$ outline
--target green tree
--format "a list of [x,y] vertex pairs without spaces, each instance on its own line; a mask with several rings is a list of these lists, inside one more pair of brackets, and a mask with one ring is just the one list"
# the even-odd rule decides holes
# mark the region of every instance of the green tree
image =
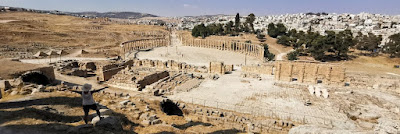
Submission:
[[240,16],[238,12],[235,17],[235,30],[236,32],[240,32],[240,24],[241,26],[240,21]]
[[263,44],[264,48],[264,56],[268,61],[272,61],[274,59],[275,55],[269,52],[269,49],[267,44]]
[[385,44],[385,46],[383,48],[385,53],[391,54],[390,55],[390,57],[400,57],[400,33],[399,33],[389,36],[389,42]]
[[361,35],[363,34],[359,32],[356,38],[355,39],[356,44],[355,47],[356,49],[364,51],[368,51],[372,52],[369,54],[373,54],[376,53],[376,50],[379,49],[379,45],[380,45],[382,40],[382,36],[381,35],[377,36],[371,33],[368,33],[368,35]]
[[276,38],[278,35],[277,29],[274,23],[270,23],[268,26],[268,35],[271,37]]
[[282,23],[279,23],[276,25],[272,23],[271,22],[268,26],[268,35],[274,38],[277,38],[279,36],[286,35],[287,29]]
[[326,45],[326,37],[324,36],[319,35],[319,36],[316,37],[318,38],[313,39],[311,43],[310,42],[310,47],[308,49],[309,53],[310,51],[311,56],[315,58],[317,60],[323,60],[325,57],[325,53],[328,49],[328,47],[330,46]]
[[289,37],[285,35],[278,37],[277,43],[280,44],[284,45],[285,46],[291,46],[292,43],[290,37]]
[[293,61],[293,60],[297,60],[298,58],[296,57],[300,54],[299,53],[298,51],[293,51],[287,54],[287,56],[288,60]]
[[234,25],[233,21],[229,21],[226,25],[225,28],[225,33],[228,34],[232,34],[232,29],[234,26]]
[[255,33],[254,27],[254,23],[255,19],[256,19],[254,14],[252,12],[251,15],[250,13],[246,19],[246,23],[250,26],[251,32]]
[[347,54],[349,50],[349,47],[351,47],[355,45],[355,43],[352,32],[348,29],[345,30],[338,33],[336,39],[335,37],[335,42],[332,48],[335,52],[337,57],[346,57],[347,59]]
[[283,25],[285,24],[279,23],[276,25],[276,28],[278,36],[285,35],[287,31],[287,28]]
[[203,38],[207,37],[209,35],[209,31],[207,27],[202,23],[203,24],[197,25],[195,26],[192,31],[192,36],[197,37],[201,36]]

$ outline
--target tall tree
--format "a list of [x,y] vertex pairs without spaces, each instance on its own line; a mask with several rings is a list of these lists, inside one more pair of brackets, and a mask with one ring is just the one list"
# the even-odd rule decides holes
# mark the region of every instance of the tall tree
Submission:
[[385,44],[384,48],[384,52],[390,54],[390,57],[400,57],[400,33],[399,33],[389,36],[389,42]]
[[310,44],[309,51],[310,52],[312,57],[313,57],[317,60],[323,60],[325,56],[325,52],[327,51],[329,46],[328,45],[327,46],[325,40],[326,42],[325,36],[322,36],[318,34],[318,35],[315,39],[314,38]]
[[355,41],[353,39],[353,35],[351,31],[352,30],[347,29],[338,33],[333,46],[333,49],[338,57],[347,57],[347,54],[349,50],[349,47],[351,47],[355,45]]
[[254,23],[255,19],[256,19],[254,14],[252,12],[251,15],[250,13],[246,19],[246,23],[250,25],[251,32],[255,33],[253,32],[255,32],[254,27]]
[[380,45],[382,40],[382,36],[381,35],[377,36],[371,33],[368,33],[368,35],[361,35],[363,34],[359,32],[356,38],[355,39],[356,43],[355,48],[359,50],[368,51],[370,51],[372,55],[373,54],[375,53],[378,48],[379,50],[379,45]]
[[287,31],[287,28],[283,25],[285,24],[279,23],[276,25],[277,32],[278,34],[278,36],[285,35]]
[[235,17],[235,30],[236,32],[240,32],[240,24],[241,26],[240,21],[240,16],[238,12]]
[[268,35],[271,37],[276,38],[278,35],[278,31],[277,33],[276,27],[274,23],[270,23],[268,26]]
[[230,21],[226,24],[225,29],[226,34],[232,34],[232,29],[234,26],[234,25],[233,21]]
[[206,26],[202,23],[202,24],[195,26],[192,31],[192,36],[197,37],[201,36],[203,38],[207,37],[209,35],[209,31]]
[[272,61],[274,59],[275,55],[269,52],[269,49],[267,44],[262,45],[264,46],[264,56],[268,61]]

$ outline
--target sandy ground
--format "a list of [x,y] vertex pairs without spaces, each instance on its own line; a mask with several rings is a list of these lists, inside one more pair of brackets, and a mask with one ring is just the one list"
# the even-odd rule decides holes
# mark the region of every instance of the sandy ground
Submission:
[[[270,76],[263,76],[262,81],[252,78],[240,78],[241,70],[239,69],[231,74],[222,75],[218,80],[214,80],[206,79],[199,87],[187,92],[183,92],[168,96],[171,98],[184,101],[190,103],[192,103],[214,107],[246,113],[269,116],[277,116],[284,118],[288,116],[294,120],[298,121],[302,121],[305,116],[322,117],[326,119],[335,120],[339,119],[344,121],[348,119],[345,114],[337,112],[337,110],[330,107],[323,108],[318,105],[316,106],[304,106],[304,102],[311,96],[307,92],[300,89],[287,89],[275,86],[274,85],[274,78]],[[309,121],[316,124],[323,123],[323,120],[313,120],[309,119]],[[316,100],[316,103],[329,103],[325,100]]]
[[[227,51],[222,51],[214,49],[204,48],[191,47],[187,46],[182,46],[181,42],[176,38],[175,33],[172,36],[172,46],[168,47],[163,47],[155,48],[151,51],[143,52],[142,51],[137,53],[137,58],[142,59],[162,60],[163,61],[171,60],[175,60],[179,62],[185,62],[189,64],[203,66],[208,66],[210,61],[218,61],[226,63],[224,64],[245,65],[245,59],[247,60],[247,64],[257,64],[261,63],[261,61],[251,56],[245,56],[245,55]],[[134,57],[134,54],[131,54],[130,57]]]

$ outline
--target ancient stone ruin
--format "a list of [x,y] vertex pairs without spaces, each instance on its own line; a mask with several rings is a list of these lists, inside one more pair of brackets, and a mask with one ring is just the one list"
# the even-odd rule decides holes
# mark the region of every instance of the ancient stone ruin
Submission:
[[224,51],[230,51],[248,55],[253,56],[261,60],[265,59],[264,58],[264,46],[263,46],[256,44],[247,43],[230,41],[213,40],[207,39],[198,39],[194,38],[191,36],[186,36],[182,34],[177,34],[178,37],[184,46],[208,48],[216,49]]

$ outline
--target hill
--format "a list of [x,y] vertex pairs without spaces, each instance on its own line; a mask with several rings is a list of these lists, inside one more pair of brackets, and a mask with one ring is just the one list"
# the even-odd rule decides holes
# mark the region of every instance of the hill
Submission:
[[98,17],[116,18],[123,19],[136,19],[146,17],[158,17],[158,16],[150,14],[145,13],[133,12],[106,12],[102,13],[98,12],[67,12],[55,10],[44,10],[30,9],[26,8],[14,7],[0,6],[0,11],[4,11],[23,12],[28,12],[45,13],[49,14],[66,15],[74,16],[87,17],[93,18]]

